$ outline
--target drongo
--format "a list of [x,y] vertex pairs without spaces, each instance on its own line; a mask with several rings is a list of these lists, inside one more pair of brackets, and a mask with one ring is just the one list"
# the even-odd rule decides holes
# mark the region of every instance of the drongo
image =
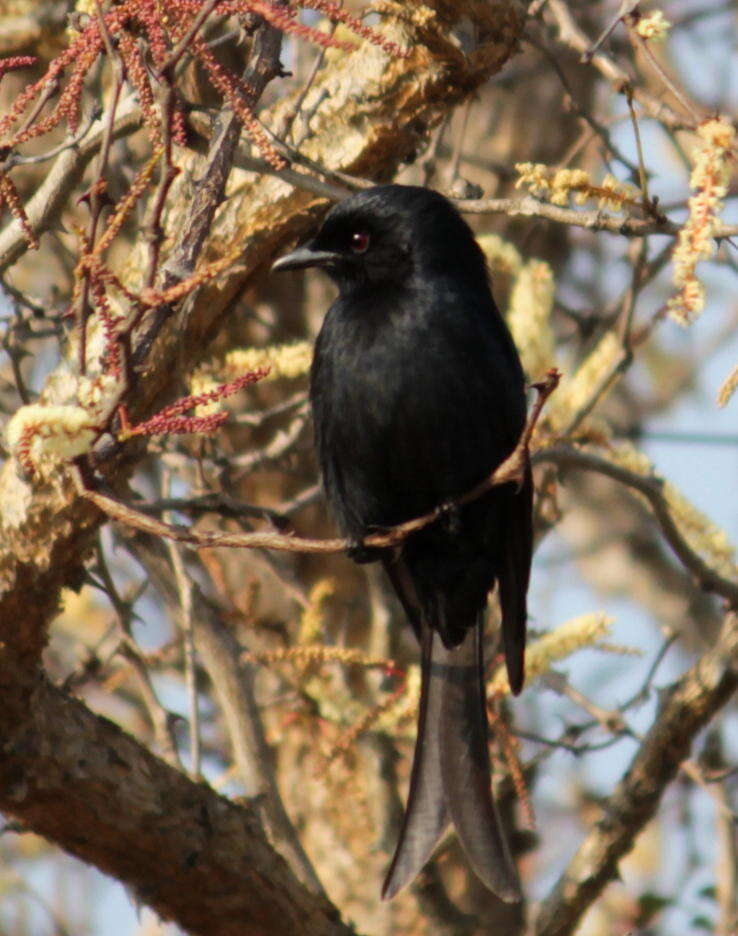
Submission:
[[[315,238],[273,264],[276,271],[315,267],[325,270],[340,291],[326,315],[315,348],[310,387],[317,451],[326,495],[340,527],[354,545],[349,554],[358,561],[381,561],[421,645],[422,683],[416,744],[408,800],[399,842],[383,888],[383,897],[392,897],[421,871],[449,824],[453,825],[473,870],[502,900],[520,899],[519,882],[491,793],[482,636],[488,593],[498,583],[507,671],[513,692],[519,692],[523,684],[527,593],[532,549],[532,487],[529,470],[522,484],[501,485],[459,508],[452,503],[490,474],[514,450],[527,418],[524,377],[514,344],[492,297],[485,258],[466,222],[444,196],[422,187],[387,185],[363,190],[331,208]],[[420,516],[445,505],[437,520],[391,549],[365,548],[366,535]]]

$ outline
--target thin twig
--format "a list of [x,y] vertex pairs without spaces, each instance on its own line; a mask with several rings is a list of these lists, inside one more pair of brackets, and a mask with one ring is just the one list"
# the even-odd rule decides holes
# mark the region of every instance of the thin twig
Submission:
[[686,569],[693,574],[703,588],[720,595],[727,600],[732,607],[738,607],[738,582],[727,578],[714,569],[690,546],[673,517],[663,491],[665,482],[660,477],[640,475],[609,461],[604,457],[576,448],[564,446],[555,446],[537,452],[532,459],[534,464],[553,463],[562,468],[571,468],[592,471],[609,477],[641,493],[650,503],[665,538]]
[[203,5],[194,18],[188,30],[171,52],[169,56],[163,64],[157,71],[157,77],[162,78],[168,74],[176,65],[182,56],[187,50],[193,38],[220,0],[208,0]]
[[[201,778],[200,717],[196,673],[196,653],[193,624],[192,595],[192,585],[187,574],[181,549],[178,543],[167,541],[168,552],[177,588],[179,603],[179,615],[183,641],[185,684],[188,699],[190,756],[190,775],[195,782]],[[164,492],[166,496],[169,492],[169,474],[164,472]]]
[[[567,3],[563,0],[548,0],[547,10],[551,12],[559,31],[558,41],[582,55],[587,53],[592,44],[586,35],[578,26]],[[645,89],[634,87],[633,94],[640,104],[649,115],[671,130],[694,129],[694,123],[685,120],[661,100]],[[623,88],[633,83],[630,75],[626,72],[610,57],[598,50],[591,58],[591,63],[611,84],[618,93],[622,92]]]

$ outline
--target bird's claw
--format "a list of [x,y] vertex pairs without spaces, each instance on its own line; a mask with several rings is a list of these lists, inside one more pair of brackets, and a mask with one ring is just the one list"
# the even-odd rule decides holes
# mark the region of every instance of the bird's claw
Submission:
[[457,502],[450,500],[440,504],[437,509],[438,518],[448,532],[454,534],[459,532],[461,527],[460,516],[460,509]]

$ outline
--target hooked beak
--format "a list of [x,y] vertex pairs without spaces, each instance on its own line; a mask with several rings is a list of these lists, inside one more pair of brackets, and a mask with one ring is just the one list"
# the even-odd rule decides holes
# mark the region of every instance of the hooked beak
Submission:
[[339,255],[333,252],[315,249],[311,242],[278,259],[271,267],[271,273],[289,270],[295,270],[312,267],[327,267],[339,260]]

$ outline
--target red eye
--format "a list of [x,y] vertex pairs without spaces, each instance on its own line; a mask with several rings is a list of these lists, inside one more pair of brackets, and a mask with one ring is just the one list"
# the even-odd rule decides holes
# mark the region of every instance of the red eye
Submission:
[[351,235],[350,244],[352,252],[359,254],[363,253],[368,249],[370,238],[366,232],[355,232]]

